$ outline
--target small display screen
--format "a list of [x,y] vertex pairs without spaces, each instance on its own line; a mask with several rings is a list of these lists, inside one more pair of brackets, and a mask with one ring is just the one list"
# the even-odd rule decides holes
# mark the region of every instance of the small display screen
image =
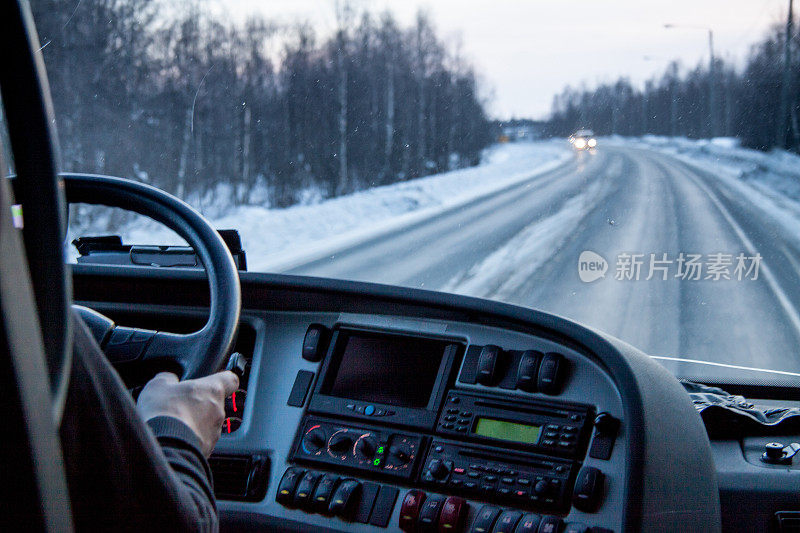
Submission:
[[481,436],[497,439],[528,444],[537,444],[542,426],[522,424],[518,423],[485,418],[478,418],[475,428],[474,433]]
[[340,336],[341,347],[337,344],[338,366],[332,379],[328,378],[324,393],[335,397],[379,403],[392,406],[414,408],[424,408],[428,406],[442,363],[448,342],[412,337],[348,333]]

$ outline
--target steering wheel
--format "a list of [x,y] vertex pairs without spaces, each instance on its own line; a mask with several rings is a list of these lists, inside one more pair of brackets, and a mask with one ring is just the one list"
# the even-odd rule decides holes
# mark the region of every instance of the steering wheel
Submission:
[[130,180],[97,175],[62,173],[68,202],[118,207],[144,215],[164,224],[185,239],[195,251],[207,272],[210,288],[210,312],[206,324],[198,331],[188,334],[180,334],[137,329],[118,326],[98,313],[84,311],[82,315],[112,363],[171,363],[180,367],[183,379],[196,378],[211,374],[222,367],[231,348],[238,328],[241,305],[241,290],[237,268],[228,248],[218,233],[203,216],[181,200],[152,186]]

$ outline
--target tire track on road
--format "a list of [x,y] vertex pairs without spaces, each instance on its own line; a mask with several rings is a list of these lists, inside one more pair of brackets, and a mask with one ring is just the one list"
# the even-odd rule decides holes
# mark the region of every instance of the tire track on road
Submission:
[[[744,246],[748,253],[754,256],[759,253],[759,249],[748,236],[746,232],[736,220],[717,195],[703,182],[701,177],[683,165],[684,175],[696,184],[702,190],[706,193]],[[760,265],[760,271],[776,299],[783,310],[787,319],[793,327],[795,335],[800,345],[800,313],[784,290],[773,272],[766,259],[762,259]]]

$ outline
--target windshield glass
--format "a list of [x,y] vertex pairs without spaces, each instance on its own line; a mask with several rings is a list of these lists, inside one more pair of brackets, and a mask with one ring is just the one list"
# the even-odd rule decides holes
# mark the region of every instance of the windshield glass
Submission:
[[[115,175],[150,183],[186,200],[221,229],[237,229],[251,270],[360,280],[472,295],[554,312],[611,334],[659,358],[677,375],[714,381],[728,379],[730,368],[671,360],[675,358],[800,373],[800,156],[800,43],[785,2],[737,0],[650,2],[466,1],[310,1],[31,0],[53,95],[64,170]],[[73,209],[72,236],[120,235],[127,244],[181,244],[180,238],[150,222],[102,209]]]

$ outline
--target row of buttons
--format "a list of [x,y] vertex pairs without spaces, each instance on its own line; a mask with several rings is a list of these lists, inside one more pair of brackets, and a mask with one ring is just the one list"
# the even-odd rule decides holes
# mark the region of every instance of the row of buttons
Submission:
[[[500,466],[494,466],[474,463],[469,465],[469,469],[473,471],[488,473],[505,476],[515,476],[519,473],[515,470]],[[565,474],[568,470],[568,466],[560,464],[553,467],[553,472],[560,474]],[[466,470],[462,467],[456,467],[452,471],[457,474],[463,474]],[[444,447],[440,445],[435,447],[433,452],[440,453],[444,452]]]
[[445,422],[440,424],[440,428],[447,430],[455,431],[461,433],[465,433],[469,430],[469,426],[465,425],[457,425],[450,423]]
[[276,502],[286,507],[302,509],[303,511],[336,516],[345,520],[366,523],[387,528],[399,490],[391,486],[359,481],[351,478],[342,478],[337,475],[294,467],[289,467],[281,478],[275,498]]
[[457,422],[460,424],[468,424],[471,420],[471,418],[467,417],[460,417],[453,414],[454,415],[447,415],[443,417],[443,421],[447,422],[451,422],[453,423]]
[[563,481],[559,479],[540,476],[515,478],[511,477],[499,477],[493,474],[483,475],[475,471],[464,472],[464,468],[454,467],[450,479],[439,479],[431,474],[429,469],[423,476],[423,481],[444,485],[456,490],[486,497],[496,496],[526,503],[554,505],[559,500],[563,491]]
[[470,529],[470,533],[611,533],[607,528],[591,527],[578,523],[566,523],[560,518],[554,516],[542,515],[531,513],[524,514],[515,510],[503,510],[491,505],[485,505],[479,511]]
[[500,475],[513,476],[517,476],[517,471],[503,467],[494,466],[479,464],[471,464],[469,468],[480,472],[488,472]]
[[298,468],[289,468],[284,474],[280,482],[276,496],[276,502],[287,507],[301,508],[307,511],[334,515],[346,518],[350,518],[360,495],[361,485],[356,479],[342,479],[338,476],[323,473],[315,471],[308,471]]
[[574,426],[562,426],[550,424],[544,427],[542,438],[539,444],[544,447],[551,448],[555,448],[565,450],[573,450],[577,443],[577,438],[578,428]]
[[[400,529],[407,533],[432,533],[444,531],[459,533],[465,530],[469,506],[463,499],[456,497],[446,497],[434,494],[430,495],[420,490],[409,490],[403,498],[400,512],[399,523]],[[524,514],[515,510],[504,510],[491,505],[484,505],[478,512],[468,531],[472,533],[612,533],[608,529],[596,527],[591,528],[579,523],[565,523],[561,518],[533,513]]]
[[440,428],[447,430],[453,430],[460,433],[467,433],[471,425],[473,413],[468,411],[461,411],[458,409],[452,408],[448,408],[440,421]]
[[460,411],[459,409],[451,408],[447,408],[446,411],[446,415],[460,418],[465,419],[469,419],[472,417],[473,413],[469,411]]
[[561,488],[560,479],[551,484],[546,481],[537,482],[533,487],[517,486],[497,486],[487,482],[481,483],[477,481],[454,479],[447,484],[451,488],[486,497],[496,496],[508,499],[512,499],[524,503],[553,505],[559,500]]
[[545,432],[559,433],[565,436],[573,435],[577,435],[578,429],[576,426],[560,426],[556,424],[549,424],[544,427]]
[[420,490],[409,490],[402,501],[399,519],[399,526],[401,530],[410,533],[437,533],[443,531],[454,533],[462,533],[469,510],[469,505],[464,499],[454,496],[445,497],[440,495],[430,495]]
[[378,417],[383,416],[391,416],[395,414],[395,411],[379,408],[377,408],[373,405],[347,404],[346,407],[349,410],[357,412],[355,413],[363,414],[367,416],[374,416]]
[[539,445],[546,448],[553,448],[560,449],[566,451],[572,451],[575,447],[576,443],[574,439],[564,440],[542,439]]

